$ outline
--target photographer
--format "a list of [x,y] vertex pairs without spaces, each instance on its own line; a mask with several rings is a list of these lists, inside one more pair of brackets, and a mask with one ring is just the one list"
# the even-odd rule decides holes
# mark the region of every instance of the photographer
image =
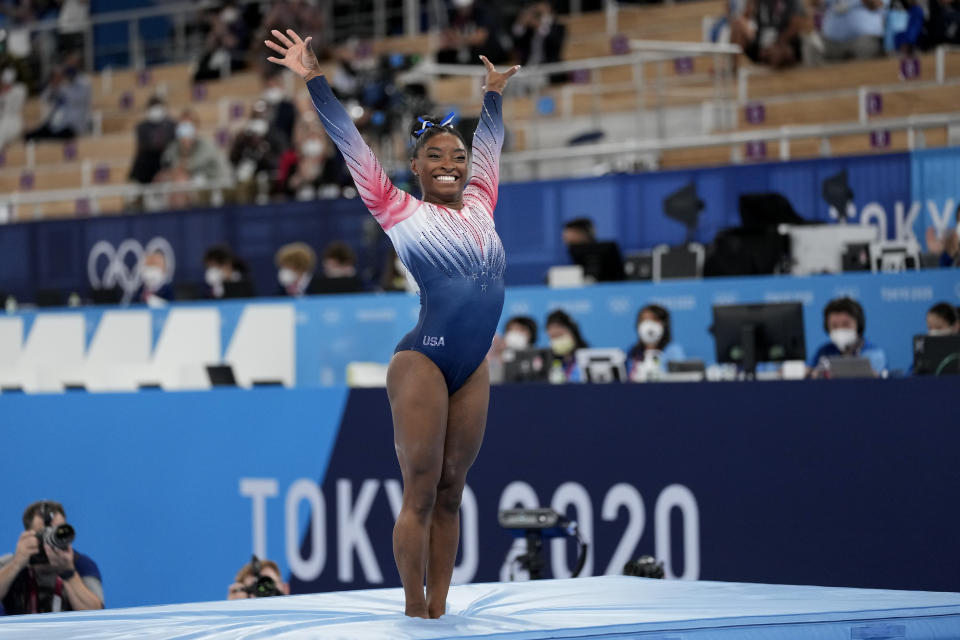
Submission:
[[23,514],[24,531],[18,540],[15,553],[0,558],[0,608],[6,615],[81,610],[102,609],[104,605],[101,577],[98,567],[91,558],[72,549],[73,528],[66,524],[65,512],[60,502],[40,501],[30,505]]
[[289,585],[283,582],[278,565],[269,559],[259,560],[255,555],[251,562],[245,565],[238,571],[234,583],[229,586],[227,596],[228,600],[284,595],[289,595]]

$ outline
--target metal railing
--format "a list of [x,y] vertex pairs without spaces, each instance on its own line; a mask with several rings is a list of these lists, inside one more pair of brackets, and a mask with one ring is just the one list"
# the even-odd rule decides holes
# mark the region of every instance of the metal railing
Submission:
[[792,126],[662,139],[633,140],[611,143],[590,144],[558,148],[506,153],[501,156],[501,165],[508,166],[518,164],[528,165],[551,161],[579,158],[600,158],[632,153],[649,153],[658,154],[666,151],[727,146],[731,146],[731,162],[737,163],[743,160],[740,146],[760,142],[776,142],[779,146],[779,160],[791,160],[791,141],[803,139],[819,138],[821,142],[821,154],[830,156],[829,138],[848,135],[869,134],[880,131],[906,131],[908,135],[908,148],[912,150],[922,145],[921,131],[928,129],[960,126],[960,113],[946,113],[873,120],[867,124],[856,122],[813,125]]

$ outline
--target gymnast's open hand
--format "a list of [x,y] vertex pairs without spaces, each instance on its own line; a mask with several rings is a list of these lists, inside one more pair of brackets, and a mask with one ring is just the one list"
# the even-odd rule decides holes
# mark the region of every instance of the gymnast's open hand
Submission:
[[307,37],[305,41],[295,32],[291,29],[286,29],[286,35],[277,29],[270,31],[277,42],[270,40],[264,41],[267,46],[282,56],[281,58],[271,56],[266,59],[273,63],[286,67],[307,81],[314,77],[322,75],[319,62],[310,45],[313,36]]
[[487,91],[493,91],[502,94],[508,80],[520,70],[520,65],[516,65],[512,67],[505,72],[497,72],[494,66],[486,57],[481,55],[480,58],[483,62],[487,70],[487,72],[484,89]]

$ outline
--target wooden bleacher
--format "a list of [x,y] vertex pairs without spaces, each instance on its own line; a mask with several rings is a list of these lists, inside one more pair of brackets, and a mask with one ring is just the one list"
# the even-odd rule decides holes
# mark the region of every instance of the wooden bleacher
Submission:
[[[130,69],[99,75],[93,79],[94,108],[101,110],[103,134],[78,139],[75,154],[66,154],[63,142],[45,142],[35,145],[32,190],[78,188],[83,185],[82,161],[90,160],[107,168],[105,184],[123,184],[134,150],[133,131],[149,98],[162,86],[172,115],[187,106],[197,112],[203,135],[212,135],[221,124],[221,97],[240,102],[247,110],[263,88],[255,72],[240,73],[223,80],[205,83],[203,99],[196,99],[188,65],[170,65],[150,68],[148,82],[141,86],[141,75]],[[857,98],[849,90],[864,85],[885,85],[899,82],[897,60],[888,59],[775,72],[760,68],[748,78],[748,97],[765,102],[766,118],[759,126],[744,122],[743,108],[738,110],[737,129],[856,121],[859,114]],[[693,70],[683,79],[671,63],[644,63],[643,72],[648,85],[641,99],[631,86],[635,70],[629,63],[591,71],[589,83],[571,88],[550,87],[539,94],[552,96],[560,105],[564,92],[569,92],[573,116],[630,112],[664,106],[697,105],[713,96],[715,61],[709,57],[695,57]],[[721,16],[727,4],[722,0],[705,0],[666,5],[620,8],[617,32],[625,38],[700,42],[703,16]],[[885,92],[882,118],[953,111],[960,102],[960,87],[946,86],[916,88],[905,82],[902,89]],[[611,38],[606,32],[606,16],[602,12],[563,18],[568,30],[563,59],[570,61],[611,55]],[[432,81],[432,96],[437,103],[458,107],[463,115],[475,115],[479,107],[474,93],[475,77],[447,77]],[[661,167],[728,164],[733,151],[727,146],[664,152],[661,157]],[[0,169],[0,189],[8,193],[22,190],[27,153],[23,143],[7,146]],[[428,35],[386,38],[373,44],[375,54],[394,52],[428,56],[437,39]],[[836,137],[830,140],[831,154],[866,153],[872,149],[867,135]],[[535,118],[559,119],[561,115],[539,116],[534,96],[510,98],[509,115],[519,121]],[[821,154],[820,139],[792,141],[791,158],[815,157]],[[76,201],[43,205],[44,216],[74,215]],[[29,101],[24,112],[28,129],[43,116],[43,105],[36,99]],[[946,131],[930,130],[924,135],[928,147],[946,144]],[[921,57],[923,81],[931,80],[936,62],[931,54]],[[893,132],[888,150],[897,151],[907,147],[906,132]],[[123,207],[119,197],[98,201],[100,212],[118,211]],[[948,56],[947,77],[960,78],[960,55]],[[658,73],[665,79],[666,91],[659,97],[652,88]],[[776,141],[767,143],[768,160],[780,157]],[[525,137],[520,129],[514,139],[514,150],[523,150]]]

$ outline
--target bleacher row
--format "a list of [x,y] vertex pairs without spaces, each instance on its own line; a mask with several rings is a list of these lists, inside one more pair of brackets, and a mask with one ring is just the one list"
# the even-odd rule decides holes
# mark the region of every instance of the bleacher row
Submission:
[[[239,125],[248,106],[260,95],[261,83],[253,71],[197,86],[191,84],[189,65],[171,65],[140,72],[133,70],[103,72],[93,78],[94,110],[99,110],[101,135],[83,137],[75,142],[42,142],[29,149],[22,143],[10,145],[0,158],[0,193],[8,194],[55,190],[77,190],[77,197],[39,207],[22,205],[12,212],[14,219],[66,216],[92,211],[108,213],[122,211],[125,200],[119,196],[101,197],[92,204],[80,190],[95,185],[125,185],[135,143],[133,131],[150,96],[161,87],[173,112],[189,105],[199,117],[203,134],[225,141],[229,127]],[[901,81],[899,60],[894,58],[774,72],[751,68],[747,75],[747,101],[763,101],[763,121],[748,122],[744,104],[737,104],[736,131],[792,125],[856,122],[861,111],[859,87],[875,87],[882,95],[882,118],[951,112],[960,101],[960,54],[947,54],[942,84],[933,83],[936,60],[931,53],[920,57],[920,77],[910,81]],[[570,95],[571,116],[624,113],[664,106],[694,106],[714,98],[717,57],[699,55],[688,68],[659,63],[644,63],[644,78],[688,76],[658,95],[651,91],[637,92],[631,85],[636,65],[624,64],[596,70],[576,79],[590,88]],[[619,37],[683,42],[700,41],[704,17],[723,15],[725,4],[716,0],[655,6],[620,8],[617,20]],[[568,17],[564,61],[611,56],[611,38],[606,32],[606,15],[601,12]],[[433,99],[471,116],[479,108],[473,91],[474,77],[436,78],[429,83]],[[663,151],[658,159],[660,168],[728,164],[738,150],[730,145]],[[909,143],[907,131],[892,131],[880,146],[866,134],[832,136],[829,152],[834,155],[865,153],[879,146],[882,151],[907,150]],[[560,113],[545,115],[538,110],[538,95],[512,96],[507,107],[510,125],[516,128],[511,151],[524,151],[528,146],[522,122],[563,117]],[[428,54],[435,46],[435,36],[385,38],[375,43],[374,51]],[[825,153],[822,141],[811,137],[791,143],[791,158],[816,157]],[[940,146],[951,143],[947,126],[926,130],[922,142],[927,146]],[[26,106],[27,123],[38,122],[44,106],[35,98]],[[545,88],[542,93],[560,99],[564,87]],[[233,112],[225,123],[224,112]],[[776,157],[773,148],[766,155]]]
[[[24,316],[0,317],[0,392],[16,391],[37,392],[62,392],[67,389],[82,389],[90,391],[135,391],[144,387],[157,387],[167,390],[208,389],[211,381],[206,367],[229,364],[239,386],[247,387],[257,384],[295,385],[294,307],[282,304],[251,304],[244,308],[225,350],[222,346],[222,323],[220,311],[216,308],[172,309],[164,319],[146,310],[105,311],[93,331],[94,320],[81,313],[38,314],[34,317],[27,336]],[[88,346],[87,333],[94,333]]]

